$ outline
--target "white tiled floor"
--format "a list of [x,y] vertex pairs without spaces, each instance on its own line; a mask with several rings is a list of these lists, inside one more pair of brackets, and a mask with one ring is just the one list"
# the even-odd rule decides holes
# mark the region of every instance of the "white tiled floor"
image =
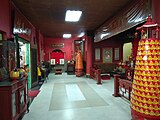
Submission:
[[[70,84],[68,85],[67,83],[66,88],[67,96],[70,102],[71,101],[79,101],[86,100],[83,94],[77,85],[78,84]],[[73,94],[70,94],[71,93]]]
[[[121,98],[112,96],[114,87],[113,83],[113,79],[109,80],[103,81],[102,85],[97,85],[95,80],[83,77],[75,77],[75,75],[68,75],[64,73],[62,74],[64,75],[54,75],[53,73],[49,75],[49,79],[46,84],[45,82],[42,86],[40,90],[41,90],[37,97],[35,98],[30,106],[30,112],[25,114],[25,115],[22,120],[131,120],[130,109],[129,102]],[[71,98],[79,101],[70,101],[67,94],[71,94],[70,95]],[[60,109],[58,109],[58,104],[60,104]],[[71,92],[75,90],[72,89],[76,89],[76,92]]]

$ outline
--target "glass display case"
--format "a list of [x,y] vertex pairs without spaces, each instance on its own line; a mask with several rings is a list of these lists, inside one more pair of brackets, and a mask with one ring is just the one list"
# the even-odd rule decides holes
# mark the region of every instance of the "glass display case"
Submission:
[[0,43],[0,74],[1,78],[0,76],[0,81],[2,81],[8,78],[9,74],[10,71],[14,69],[16,64],[15,61],[15,43],[13,41],[5,40],[1,40]]

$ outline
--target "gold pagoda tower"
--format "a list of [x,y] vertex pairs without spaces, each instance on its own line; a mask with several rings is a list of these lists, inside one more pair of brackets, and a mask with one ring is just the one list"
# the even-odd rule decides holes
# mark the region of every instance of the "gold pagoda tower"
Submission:
[[134,75],[133,83],[132,88],[132,92],[130,104],[131,108],[131,112],[133,120],[160,120],[160,49],[159,30],[159,25],[152,22],[151,16],[148,16],[146,23],[137,29],[141,32],[141,40],[139,41],[137,54],[136,59]]
[[83,62],[81,50],[80,49],[77,51],[76,58],[75,71],[76,77],[79,77],[84,75],[83,68]]

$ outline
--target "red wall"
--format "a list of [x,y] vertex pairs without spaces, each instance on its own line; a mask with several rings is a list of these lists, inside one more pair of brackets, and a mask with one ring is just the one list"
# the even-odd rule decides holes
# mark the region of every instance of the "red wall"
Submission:
[[50,46],[53,44],[59,44],[64,43],[64,48],[57,48],[64,52],[64,59],[67,60],[71,60],[72,58],[73,47],[72,44],[73,46],[73,41],[78,39],[74,38],[68,39],[58,38],[44,38],[44,60],[47,61],[49,60],[49,54],[55,49],[57,49]]
[[9,0],[1,0],[0,3],[0,31],[6,32],[6,38],[4,39],[11,38],[11,20],[10,17],[11,19],[10,12],[10,7],[11,9],[9,2]]
[[32,32],[30,40],[31,48],[36,48],[37,47],[37,43],[33,41],[35,40],[33,39],[37,39],[36,36],[36,29],[32,24]]
[[44,57],[43,54],[44,56],[43,49],[44,49],[43,46],[43,42],[44,38],[39,29],[38,31],[37,29],[36,34],[37,42],[38,56],[38,62],[44,61]]
[[153,21],[159,24],[160,24],[160,13],[159,15],[160,11],[160,0],[152,0],[152,11]]
[[55,63],[58,64],[60,64],[60,59],[64,59],[64,53],[62,52],[52,52],[50,56],[51,59],[55,59]]
[[[117,37],[112,37],[106,40],[100,41],[102,42],[94,43],[94,50],[92,51],[95,51],[95,48],[100,48],[101,56],[100,54],[101,60],[99,61],[95,61],[95,56],[94,55],[96,54],[93,54],[93,59],[94,63],[102,63],[103,61],[103,54],[102,56],[103,52],[103,48],[108,48],[106,47],[111,48],[112,48],[112,54],[113,52],[112,57],[113,59],[114,55],[114,48],[120,48],[120,57],[119,62],[123,57],[123,43],[124,39],[123,41],[120,37],[116,36]],[[115,61],[112,59],[113,62],[117,62],[119,61]]]

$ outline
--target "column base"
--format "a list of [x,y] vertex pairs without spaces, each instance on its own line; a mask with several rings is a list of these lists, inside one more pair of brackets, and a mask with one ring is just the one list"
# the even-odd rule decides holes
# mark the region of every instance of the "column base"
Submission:
[[83,69],[76,69],[76,72],[75,70],[76,77],[80,77],[84,75]]
[[137,112],[131,108],[131,110],[132,120],[160,120],[160,116],[151,116],[140,113]]

